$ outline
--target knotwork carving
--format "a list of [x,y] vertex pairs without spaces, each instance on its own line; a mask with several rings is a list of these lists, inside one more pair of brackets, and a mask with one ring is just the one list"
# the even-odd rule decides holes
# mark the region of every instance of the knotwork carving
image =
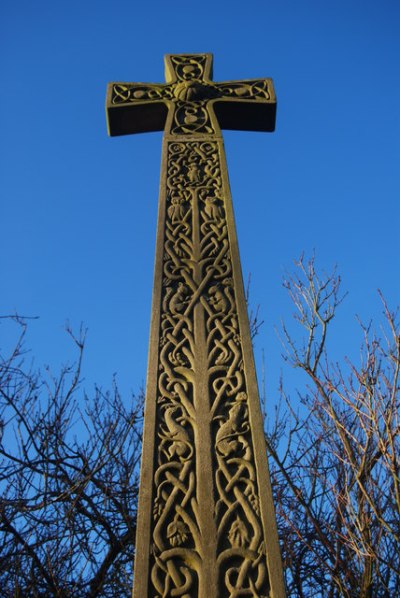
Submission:
[[220,97],[240,98],[257,101],[258,99],[271,100],[271,93],[268,81],[264,80],[248,80],[250,81],[218,83],[218,86]]
[[174,55],[170,56],[171,62],[173,66],[176,77],[178,81],[198,81],[204,79],[207,59],[206,55],[193,54],[195,55]]
[[[171,128],[171,133],[177,135],[184,135],[196,133],[199,134],[209,134],[215,133],[215,128],[211,121],[210,114],[207,105],[207,99],[202,99],[195,101],[182,101],[178,100],[174,116],[173,126]],[[187,94],[191,91],[189,87]]]
[[[269,588],[257,486],[242,347],[232,275],[232,265],[221,175],[219,142],[184,141],[168,143],[167,198],[163,263],[163,287],[161,304],[155,463],[153,489],[152,551],[150,569],[152,597],[180,596],[188,598],[196,596],[203,570],[203,557],[206,551],[204,527],[210,525],[209,514],[202,514],[199,475],[203,466],[201,455],[207,454],[212,467],[214,484],[211,494],[214,502],[215,543],[221,597],[268,596]],[[208,413],[207,435],[204,426],[204,413]]]
[[118,83],[113,85],[112,92],[111,102],[116,105],[148,100],[164,100],[173,99],[173,86],[153,84],[133,84],[125,83],[127,84]]

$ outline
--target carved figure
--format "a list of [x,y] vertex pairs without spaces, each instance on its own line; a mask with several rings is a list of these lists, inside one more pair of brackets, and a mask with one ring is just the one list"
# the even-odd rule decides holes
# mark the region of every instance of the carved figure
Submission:
[[199,166],[197,163],[196,158],[191,158],[188,167],[187,175],[190,182],[191,183],[197,183],[201,181],[201,175],[200,171]]
[[183,204],[185,199],[178,195],[171,196],[171,205],[168,209],[168,215],[170,218],[172,223],[180,222],[184,219],[185,211]]
[[221,208],[218,204],[218,199],[208,194],[205,198],[205,207],[204,212],[207,217],[211,220],[216,221],[220,221],[223,217],[223,212]]

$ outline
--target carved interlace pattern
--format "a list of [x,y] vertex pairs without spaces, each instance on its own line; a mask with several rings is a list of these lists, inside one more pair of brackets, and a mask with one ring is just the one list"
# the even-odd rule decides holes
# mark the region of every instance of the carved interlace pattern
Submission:
[[111,101],[113,105],[128,104],[143,101],[168,101],[175,107],[171,130],[171,134],[177,135],[198,134],[212,134],[216,133],[207,105],[210,100],[221,99],[240,99],[253,101],[270,100],[271,94],[267,80],[250,80],[238,82],[215,83],[205,80],[206,56],[202,55],[187,55],[183,56],[170,56],[175,71],[176,81],[170,84],[139,84],[119,83],[113,85]]
[[[156,427],[156,449],[153,486],[152,554],[150,560],[150,595],[158,598],[170,596],[197,597],[203,569],[203,556],[209,548],[205,543],[205,529],[213,525],[220,597],[265,597],[270,594],[258,494],[241,339],[232,275],[232,263],[220,169],[220,147],[216,141],[186,141],[168,143],[167,202],[163,263],[163,286],[161,304]],[[214,507],[214,521],[205,521],[202,511],[199,475],[208,459],[212,470],[211,494]]]

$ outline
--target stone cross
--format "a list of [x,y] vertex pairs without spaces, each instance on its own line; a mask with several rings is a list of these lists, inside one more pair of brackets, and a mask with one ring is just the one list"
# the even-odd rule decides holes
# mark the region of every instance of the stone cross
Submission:
[[211,80],[212,56],[208,54],[166,55],[166,84],[112,83],[108,86],[107,107],[109,135],[119,135],[164,129],[155,272],[146,397],[133,593],[134,598],[178,596],[184,598],[284,597],[285,593],[251,341],[223,143],[220,128],[274,131],[276,104],[272,82],[268,79],[215,83]]

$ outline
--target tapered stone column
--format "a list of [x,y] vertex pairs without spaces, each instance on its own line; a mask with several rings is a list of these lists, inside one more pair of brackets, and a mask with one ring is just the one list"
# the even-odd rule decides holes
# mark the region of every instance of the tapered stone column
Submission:
[[173,55],[166,57],[166,84],[113,83],[109,85],[107,108],[110,135],[165,129],[163,145],[155,271],[146,401],[133,594],[135,598],[180,596],[186,598],[243,597],[281,597],[285,595],[258,393],[227,171],[220,127],[270,131],[274,129],[276,105],[272,83],[269,79],[219,83],[211,82],[211,54]]

